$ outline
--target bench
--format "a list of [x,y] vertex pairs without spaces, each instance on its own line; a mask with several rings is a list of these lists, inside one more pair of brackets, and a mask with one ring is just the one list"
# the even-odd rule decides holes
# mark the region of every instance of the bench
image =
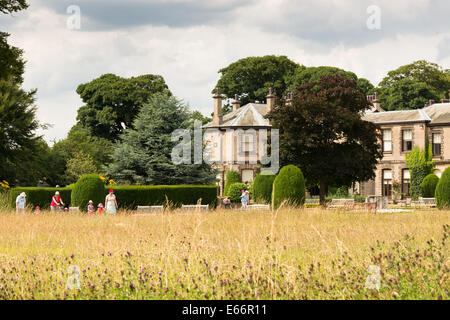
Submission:
[[327,208],[329,209],[344,208],[353,208],[353,207],[355,203],[354,199],[332,199],[330,204],[329,204]]
[[247,210],[270,210],[270,205],[262,204],[252,204],[254,205],[249,205],[247,206]]
[[136,211],[145,212],[160,211],[164,211],[164,207],[162,206],[138,206]]
[[419,199],[418,201],[414,201],[413,200],[412,205],[419,207],[426,207],[431,208],[436,207],[435,198],[427,198],[419,197]]
[[198,211],[202,210],[205,211],[209,210],[209,205],[182,205],[181,210],[194,210]]
[[320,204],[320,199],[305,199],[305,204]]
[[69,212],[79,212],[79,207],[69,207]]

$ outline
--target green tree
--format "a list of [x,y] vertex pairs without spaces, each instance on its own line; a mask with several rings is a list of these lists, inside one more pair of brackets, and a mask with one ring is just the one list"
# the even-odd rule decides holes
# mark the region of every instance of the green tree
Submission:
[[97,168],[92,157],[90,155],[83,152],[78,153],[72,158],[67,161],[67,168],[66,172],[68,177],[68,182],[73,183],[77,181],[80,177],[86,174],[94,174],[98,173]]
[[348,185],[356,181],[365,181],[374,177],[374,171],[378,162],[382,155],[378,141],[380,137],[376,132],[377,126],[361,119],[361,112],[369,107],[365,96],[357,89],[356,82],[343,75],[324,76],[319,81],[305,83],[295,90],[293,104],[276,106],[267,116],[271,121],[274,127],[280,129],[280,161],[282,165],[293,164],[300,167],[309,184],[318,183],[320,188],[320,202],[324,204],[328,186],[335,185]]
[[173,164],[171,156],[172,150],[178,143],[171,140],[172,133],[177,129],[187,127],[190,121],[188,108],[174,97],[164,94],[155,94],[150,98],[148,103],[144,105],[133,123],[133,127],[126,130],[121,136],[121,141],[115,147],[112,162],[108,167],[108,174],[115,180],[126,183],[137,184],[149,184],[153,185],[162,184],[172,185],[177,184],[201,184],[214,182],[215,176],[208,165],[200,164]]
[[171,94],[162,76],[149,74],[136,77],[128,78],[124,78],[111,74],[106,74],[88,83],[79,85],[77,91],[85,105],[79,108],[77,118],[79,124],[83,127],[89,130],[89,135],[107,139],[113,141],[117,140],[119,135],[125,128],[129,128],[142,106],[148,101],[150,97],[156,93],[161,93]]
[[431,146],[427,144],[424,150],[420,150],[419,146],[415,146],[410,153],[405,155],[405,161],[410,171],[410,195],[413,200],[417,200],[422,194],[421,189],[421,185],[426,176],[433,172],[434,165],[432,159],[432,153]]
[[435,191],[435,196],[436,204],[439,209],[449,209],[450,207],[450,168],[446,168],[448,169],[445,169],[440,178]]
[[[269,87],[274,88],[276,94],[280,97],[287,89],[285,78],[293,74],[296,68],[305,68],[292,61],[285,56],[266,55],[261,57],[250,57],[244,58],[232,63],[228,66],[219,70],[221,76],[216,85],[216,88],[219,88],[221,93],[225,95],[226,99],[233,99],[235,94],[239,94],[242,105],[250,102],[261,101],[265,101]],[[224,111],[230,110],[230,106],[226,104]]]
[[300,86],[306,83],[311,82],[317,81],[325,76],[336,75],[342,75],[348,78],[348,79],[356,81],[356,88],[360,91],[365,95],[370,94],[374,87],[367,79],[362,78],[358,78],[355,73],[338,68],[329,66],[306,67],[300,66],[302,67],[298,67],[292,75],[286,77],[287,86],[289,91],[294,91],[296,87]]
[[25,0],[0,0],[0,12],[6,14],[15,12],[28,8],[28,5]]
[[247,190],[248,189],[246,184],[244,183],[238,182],[234,182],[236,183],[232,183],[229,188],[229,196],[231,201],[235,203],[237,203],[241,201],[242,190]]
[[271,201],[273,183],[276,177],[274,174],[265,174],[261,173],[256,176],[252,186],[253,186],[253,196],[256,202],[270,203]]
[[431,99],[438,101],[445,97],[450,87],[450,69],[443,70],[441,66],[424,60],[420,60],[410,64],[402,66],[392,71],[388,72],[388,74],[379,84],[377,89],[382,106],[387,110],[417,109],[422,108],[426,102]]
[[24,51],[16,47],[10,46],[7,41],[9,34],[0,31],[0,79],[8,80],[9,79],[13,80],[14,83],[19,84],[23,83],[23,75],[24,71],[25,63],[22,57],[23,52]]

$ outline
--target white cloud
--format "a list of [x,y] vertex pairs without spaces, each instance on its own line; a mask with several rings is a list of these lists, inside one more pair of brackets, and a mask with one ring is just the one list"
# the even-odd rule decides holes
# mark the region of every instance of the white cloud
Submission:
[[[212,112],[211,92],[219,77],[217,71],[235,60],[248,56],[271,54],[286,55],[298,63],[312,66],[327,65],[339,67],[355,72],[358,76],[368,78],[376,85],[388,71],[415,60],[424,59],[439,63],[449,69],[449,50],[450,28],[434,31],[422,22],[424,33],[420,29],[421,23],[414,22],[422,15],[429,13],[430,5],[442,5],[441,1],[386,1],[353,1],[349,0],[329,1],[321,0],[301,2],[286,0],[265,0],[248,2],[228,8],[227,20],[218,16],[216,22],[214,17],[184,26],[140,24],[121,25],[116,28],[85,29],[87,16],[83,18],[81,31],[67,30],[65,12],[39,2],[32,2],[29,10],[16,14],[16,18],[6,17],[0,24],[0,29],[12,33],[10,40],[14,45],[24,49],[27,62],[24,87],[38,89],[38,117],[43,122],[55,124],[44,134],[48,141],[63,138],[75,122],[76,112],[82,103],[75,91],[78,85],[89,81],[105,73],[113,73],[127,77],[150,73],[163,75],[173,93],[207,116]],[[365,8],[372,3],[382,6],[384,23],[381,31],[370,31],[365,26],[366,13]],[[88,2],[84,2],[87,7],[82,7],[82,14],[88,10]],[[220,5],[228,5],[223,0]],[[412,27],[404,28],[405,24]]]

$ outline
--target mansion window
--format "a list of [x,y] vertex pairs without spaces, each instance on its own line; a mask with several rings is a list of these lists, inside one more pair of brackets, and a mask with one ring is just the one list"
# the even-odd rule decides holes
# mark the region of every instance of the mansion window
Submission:
[[392,130],[390,129],[384,129],[383,131],[382,129],[383,139],[383,145],[382,143],[383,152],[392,152]]
[[409,169],[403,169],[402,172],[402,192],[404,196],[409,197],[410,195],[410,173]]
[[410,129],[406,130],[402,130],[402,151],[411,151],[413,142],[412,141],[412,130]]
[[383,196],[391,196],[392,194],[392,170],[388,169],[384,169],[386,170],[383,170],[383,186],[382,193],[383,191]]
[[440,133],[433,133],[432,136],[432,151],[434,156],[438,156],[441,155],[441,150],[442,138]]
[[252,155],[256,155],[256,138],[254,135],[248,134],[246,135],[242,135],[240,138],[240,154],[246,155],[247,156]]

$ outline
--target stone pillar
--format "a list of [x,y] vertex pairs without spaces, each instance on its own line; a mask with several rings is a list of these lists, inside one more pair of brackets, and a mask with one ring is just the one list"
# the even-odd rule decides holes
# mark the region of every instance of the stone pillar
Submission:
[[269,93],[267,97],[266,98],[267,109],[267,113],[271,112],[273,109],[275,105],[275,100],[276,98],[274,94],[273,95],[273,90],[271,86],[269,89]]
[[240,106],[241,102],[239,101],[238,96],[239,95],[235,94],[234,100],[232,104],[233,108],[233,111],[235,111],[240,108]]
[[212,122],[213,126],[220,126],[222,123],[222,118],[223,120],[222,113],[222,97],[220,93],[218,88],[216,88],[216,93],[213,98],[214,100],[214,109],[213,120]]

